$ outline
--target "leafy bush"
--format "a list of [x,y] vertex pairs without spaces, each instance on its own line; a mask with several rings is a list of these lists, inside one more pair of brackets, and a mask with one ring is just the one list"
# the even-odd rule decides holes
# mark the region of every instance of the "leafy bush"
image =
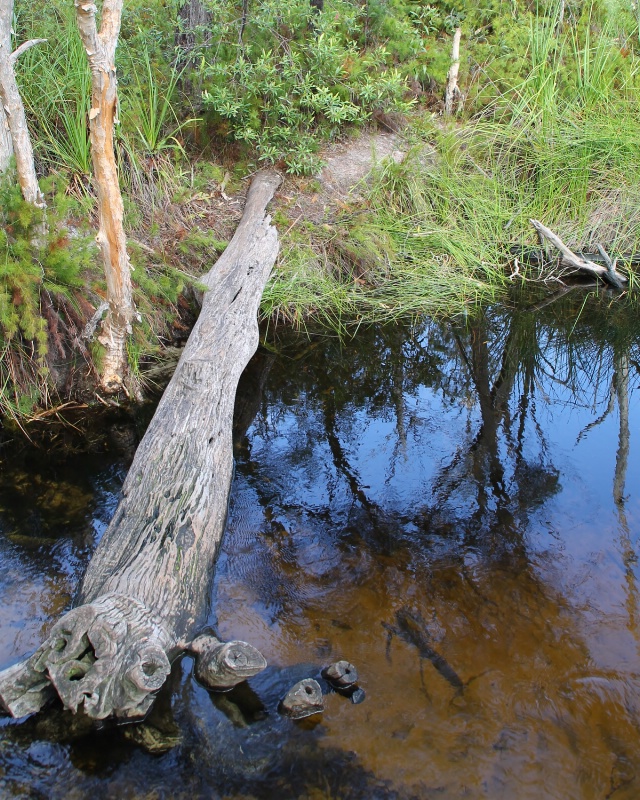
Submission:
[[[305,0],[266,0],[250,10],[246,20],[239,15],[236,4],[228,0],[209,0],[213,21],[212,40],[216,43],[204,66],[204,103],[219,132],[254,148],[260,161],[270,163],[283,159],[289,173],[310,174],[317,170],[319,162],[316,154],[320,137],[334,138],[347,125],[360,123],[369,118],[374,110],[408,110],[409,104],[404,99],[406,88],[402,73],[395,67],[389,49],[373,40],[369,49],[363,52],[359,47],[367,26],[364,7],[344,0],[327,0],[323,11],[318,12]],[[419,37],[413,36],[413,49],[420,48]]]
[[49,390],[48,353],[63,357],[74,347],[69,333],[74,330],[76,339],[88,303],[84,300],[86,273],[93,260],[91,238],[67,227],[63,221],[72,217],[77,201],[67,196],[59,185],[52,179],[40,182],[48,203],[46,215],[47,229],[43,225],[43,211],[24,201],[14,175],[8,174],[0,184],[0,384],[0,413],[17,419],[30,413],[34,406],[47,398]]

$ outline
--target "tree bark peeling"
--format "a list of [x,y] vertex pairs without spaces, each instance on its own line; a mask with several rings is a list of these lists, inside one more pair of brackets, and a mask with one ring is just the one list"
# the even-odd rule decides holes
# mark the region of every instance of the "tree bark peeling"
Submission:
[[281,180],[277,174],[265,171],[254,177],[240,224],[230,244],[203,281],[207,285],[202,310],[175,371],[138,450],[124,484],[119,506],[87,569],[79,594],[79,604],[55,624],[49,637],[33,656],[0,674],[0,704],[15,717],[36,711],[56,692],[66,707],[97,719],[114,716],[123,719],[143,717],[168,674],[171,661],[185,649],[201,656],[202,674],[218,672],[223,678],[211,678],[211,685],[233,686],[233,669],[241,680],[265,667],[264,659],[251,647],[224,646],[214,638],[195,638],[206,620],[213,567],[224,529],[233,468],[232,435],[234,401],[239,377],[258,345],[257,313],[260,299],[278,252],[278,236],[265,210]]
[[91,106],[89,120],[92,161],[98,199],[99,229],[96,239],[102,256],[107,287],[108,310],[98,340],[105,350],[101,366],[101,385],[106,392],[115,392],[122,388],[127,369],[126,343],[132,328],[135,312],[130,274],[131,270],[123,224],[124,209],[118,179],[114,148],[114,126],[117,120],[117,80],[114,60],[120,27],[123,0],[104,0],[101,11],[101,23],[99,33],[96,24],[97,7],[95,3],[75,0],[77,26],[88,58],[91,75]]

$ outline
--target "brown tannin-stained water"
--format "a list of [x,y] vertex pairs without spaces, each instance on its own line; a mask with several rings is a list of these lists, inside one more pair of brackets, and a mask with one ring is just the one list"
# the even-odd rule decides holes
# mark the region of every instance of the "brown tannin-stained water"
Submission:
[[[527,313],[493,309],[466,325],[427,323],[362,331],[348,344],[327,338],[287,340],[258,356],[237,407],[236,468],[228,524],[212,593],[210,622],[224,639],[241,638],[259,647],[270,664],[265,672],[228,694],[211,694],[194,682],[190,658],[179,661],[147,725],[74,733],[67,717],[55,708],[24,722],[2,721],[0,729],[0,797],[50,798],[541,798],[628,799],[640,797],[640,600],[638,594],[640,531],[640,330],[635,309],[603,309],[580,296]],[[66,606],[114,506],[127,465],[110,453],[59,460],[12,454],[1,451],[4,485],[0,500],[0,668],[31,651]],[[278,715],[278,702],[293,684],[341,657],[355,663],[367,698],[359,704],[329,693],[324,713],[297,722]]]

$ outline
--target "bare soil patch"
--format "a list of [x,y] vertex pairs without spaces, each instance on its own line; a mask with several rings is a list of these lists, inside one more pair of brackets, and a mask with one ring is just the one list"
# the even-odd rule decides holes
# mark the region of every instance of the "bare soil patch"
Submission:
[[291,216],[296,217],[300,216],[313,222],[331,222],[346,203],[361,201],[367,177],[375,166],[388,157],[400,164],[406,154],[407,148],[405,140],[400,134],[375,131],[368,131],[355,138],[326,147],[322,154],[325,165],[313,181],[296,178],[288,179],[279,194],[289,201],[288,209]]

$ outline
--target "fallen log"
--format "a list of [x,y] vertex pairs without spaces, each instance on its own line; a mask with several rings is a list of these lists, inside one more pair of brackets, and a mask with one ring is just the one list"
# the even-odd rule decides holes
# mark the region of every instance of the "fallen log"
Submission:
[[37,711],[57,693],[65,707],[93,718],[135,719],[144,716],[170,671],[170,663],[184,650],[196,653],[196,674],[211,686],[228,687],[254,674],[267,664],[259,652],[246,643],[222,643],[212,636],[198,636],[207,616],[213,567],[224,529],[233,468],[232,441],[233,410],[238,379],[258,344],[257,309],[278,252],[278,236],[265,212],[281,178],[271,171],[257,174],[249,190],[243,217],[230,244],[203,281],[207,287],[201,313],[128,473],[117,510],[86,571],[78,596],[78,605],[57,621],[47,639],[32,656],[0,673],[0,705],[15,718]]

